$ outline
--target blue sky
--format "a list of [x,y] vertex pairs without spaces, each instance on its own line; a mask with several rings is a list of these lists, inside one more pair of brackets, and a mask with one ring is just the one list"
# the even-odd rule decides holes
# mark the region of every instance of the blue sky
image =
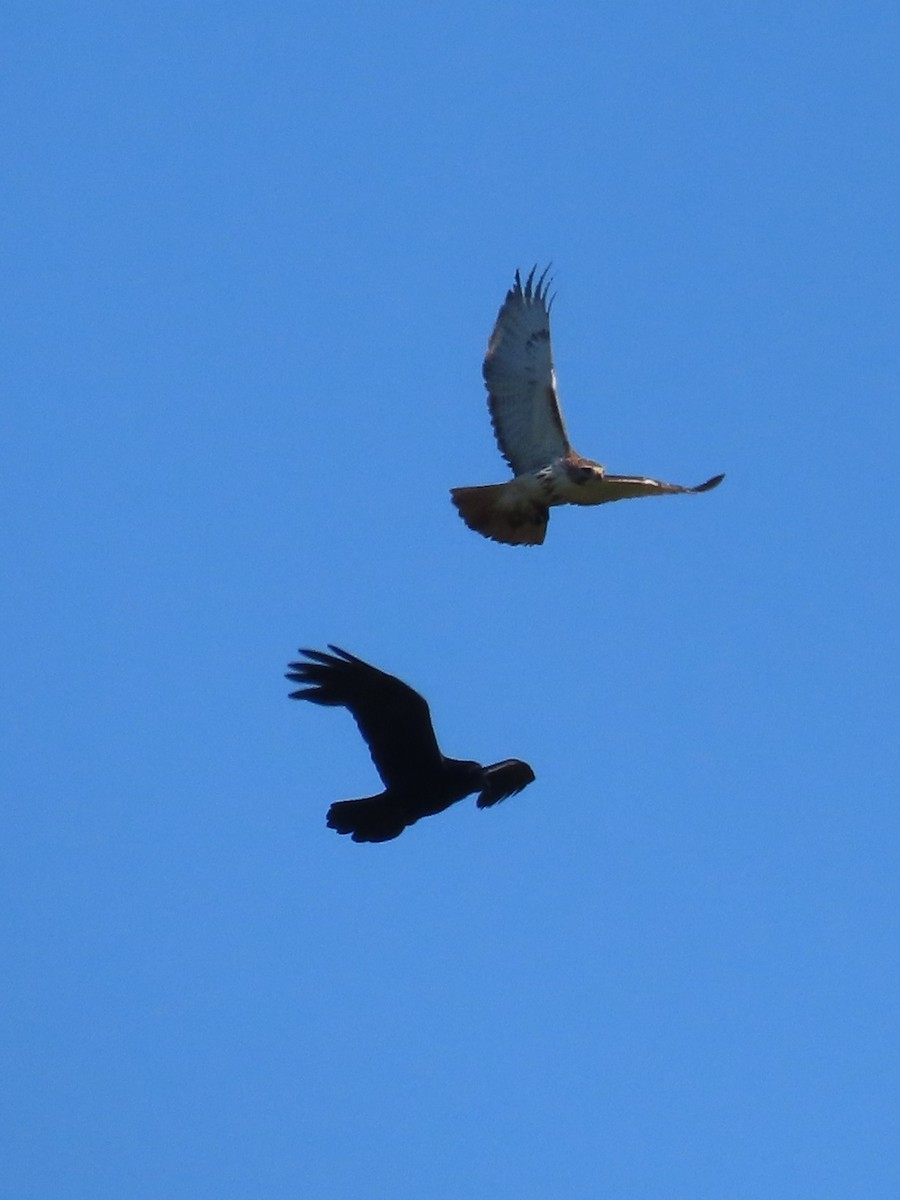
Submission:
[[[885,1197],[900,1194],[898,986],[898,387],[898,14],[891,4],[351,5],[339,13],[265,1],[247,5],[12,4],[2,18],[4,333],[2,443],[5,762],[3,1194],[31,1198],[280,1197]],[[467,532],[449,503],[448,488],[506,478],[489,426],[479,368],[492,322],[515,269],[554,261],[554,347],[562,399],[575,447],[611,468],[690,483],[725,470],[726,484],[709,495],[555,512],[542,549],[504,549]],[[297,648],[331,641],[401,676],[428,696],[444,750],[461,757],[528,759],[539,777],[521,796],[485,813],[469,801],[382,846],[355,846],[324,828],[330,801],[372,793],[378,779],[348,714],[289,703],[283,670]]]

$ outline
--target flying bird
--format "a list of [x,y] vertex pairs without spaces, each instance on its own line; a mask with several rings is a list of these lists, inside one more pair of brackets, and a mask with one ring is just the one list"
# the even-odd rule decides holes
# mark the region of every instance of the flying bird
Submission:
[[507,483],[451,489],[452,500],[468,527],[497,542],[516,545],[539,545],[545,540],[550,507],[563,504],[592,505],[641,496],[710,491],[723,481],[722,473],[693,488],[644,477],[608,474],[603,466],[576,453],[569,441],[558,398],[551,346],[547,270],[534,283],[534,267],[523,285],[519,273],[499,312],[482,367],[496,442],[515,477]]
[[386,789],[378,795],[333,803],[327,813],[327,826],[360,842],[381,842],[395,838],[422,817],[437,814],[476,791],[478,808],[489,807],[519,792],[536,778],[529,764],[512,758],[487,766],[443,756],[438,746],[426,700],[409,686],[334,645],[329,645],[330,654],[305,648],[298,651],[309,660],[291,663],[286,678],[304,686],[290,694],[291,699],[305,699],[323,706],[346,707],[354,717]]

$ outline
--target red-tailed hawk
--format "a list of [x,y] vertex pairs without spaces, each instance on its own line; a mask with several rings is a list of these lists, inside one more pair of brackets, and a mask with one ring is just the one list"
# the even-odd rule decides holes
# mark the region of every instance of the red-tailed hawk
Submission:
[[441,812],[472,793],[479,793],[477,807],[487,808],[517,793],[536,779],[529,764],[512,758],[485,767],[476,762],[447,758],[439,751],[426,700],[409,686],[335,646],[328,646],[332,653],[300,649],[308,661],[291,662],[287,678],[304,686],[290,694],[292,699],[304,699],[322,706],[345,706],[354,717],[386,790],[369,798],[336,802],[328,809],[327,826],[360,842],[379,842],[393,839],[420,818]]
[[725,476],[720,474],[693,488],[643,477],[611,475],[600,464],[576,454],[570,443],[559,404],[551,349],[547,269],[534,284],[534,268],[523,286],[518,272],[499,312],[482,367],[496,442],[516,478],[503,484],[454,488],[450,496],[468,527],[498,542],[516,545],[536,545],[544,542],[551,506],[564,504],[593,505],[640,496],[705,492],[717,486]]

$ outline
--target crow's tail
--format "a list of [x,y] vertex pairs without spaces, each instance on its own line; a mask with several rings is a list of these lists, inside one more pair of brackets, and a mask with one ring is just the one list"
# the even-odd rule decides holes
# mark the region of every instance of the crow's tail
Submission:
[[397,837],[406,828],[406,822],[398,812],[396,805],[386,800],[385,794],[372,797],[336,802],[329,808],[326,820],[328,827],[342,834],[350,834],[355,842],[383,842]]

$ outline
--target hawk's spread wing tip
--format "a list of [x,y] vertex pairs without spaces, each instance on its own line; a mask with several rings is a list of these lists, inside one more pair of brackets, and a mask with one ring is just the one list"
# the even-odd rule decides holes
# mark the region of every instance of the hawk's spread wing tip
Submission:
[[695,493],[702,493],[713,489],[721,484],[725,477],[725,472],[712,477],[700,485],[692,489]]
[[508,295],[507,300],[519,299],[527,303],[543,304],[549,314],[554,298],[549,295],[549,289],[553,281],[553,276],[548,277],[553,265],[551,261],[543,270],[540,276],[535,280],[538,268],[536,263],[532,266],[523,284],[520,270],[516,269],[514,277],[514,285]]

